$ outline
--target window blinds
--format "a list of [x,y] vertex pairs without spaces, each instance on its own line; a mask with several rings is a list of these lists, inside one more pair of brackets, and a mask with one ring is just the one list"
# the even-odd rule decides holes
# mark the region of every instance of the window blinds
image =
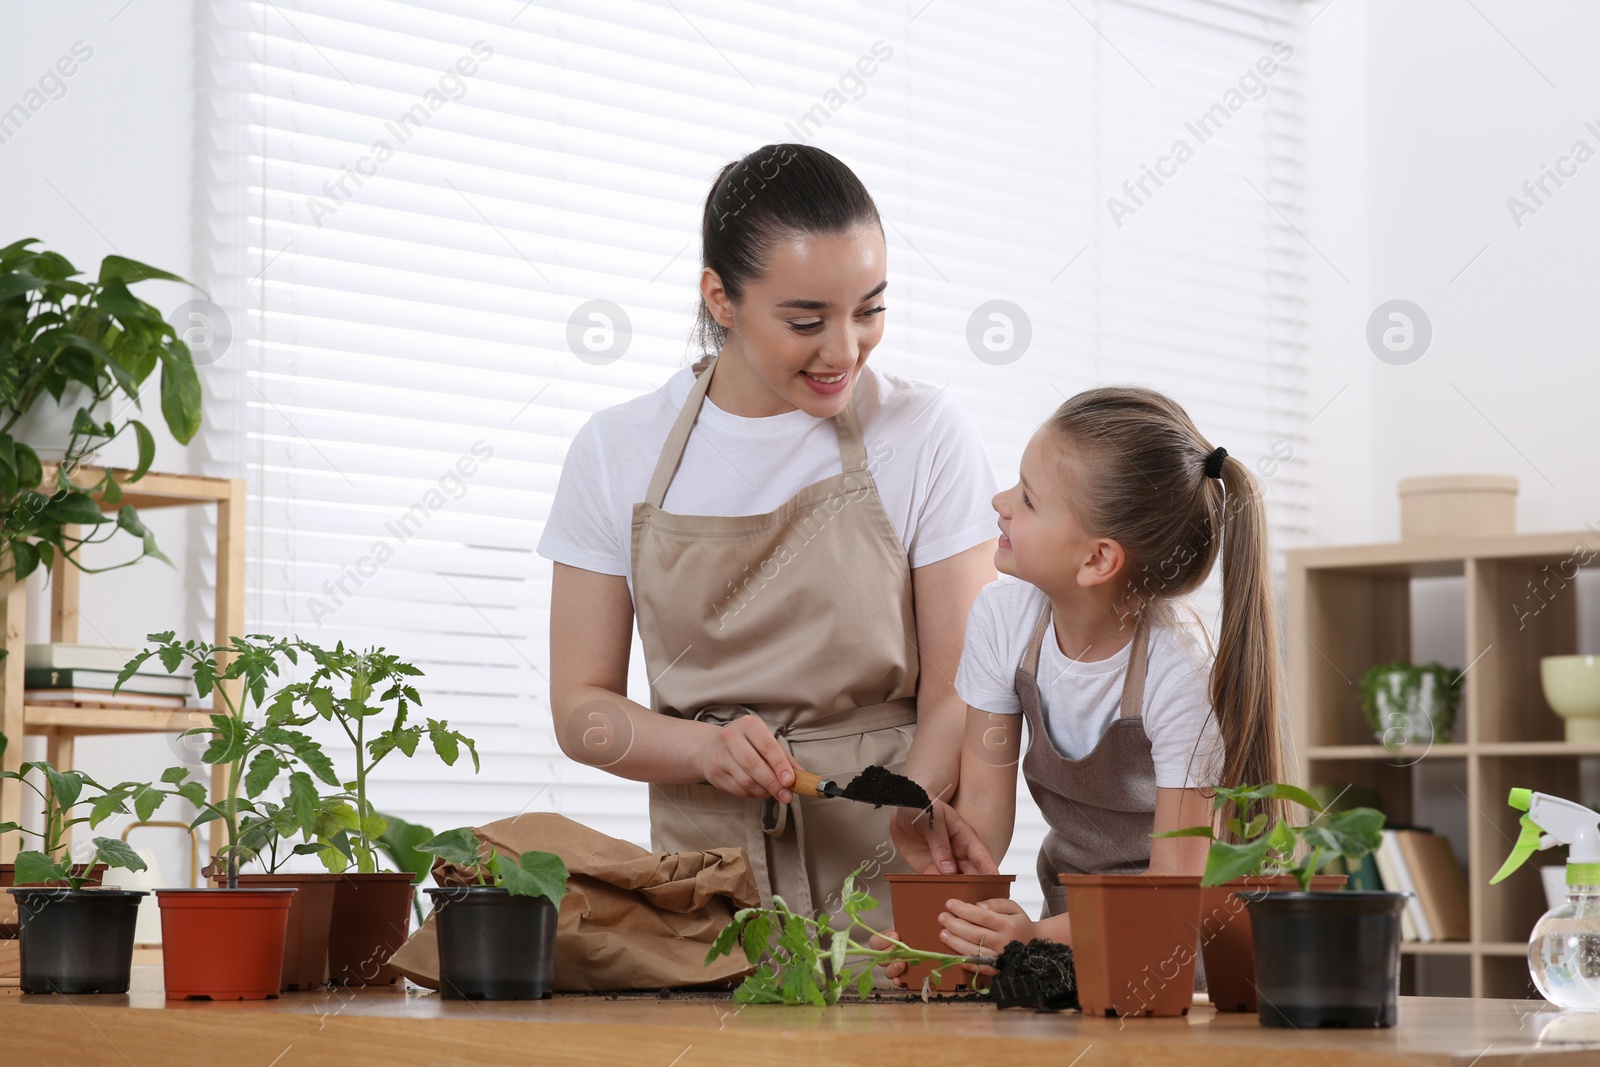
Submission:
[[[1205,433],[1264,476],[1279,548],[1300,536],[1307,511],[1301,291],[1306,254],[1297,153],[1301,79],[1293,0],[788,2],[588,0],[580,4],[514,0],[213,0],[204,7],[204,273],[232,326],[233,344],[207,372],[209,470],[248,478],[251,498],[248,575],[250,628],[390,647],[425,668],[425,709],[478,737],[486,762],[478,777],[421,760],[384,768],[379,807],[438,828],[532,809],[556,810],[620,837],[648,841],[643,787],[567,761],[556,747],[546,712],[549,565],[533,553],[568,442],[590,413],[656,386],[682,365],[697,289],[699,207],[719,166],[764,142],[806,140],[838,154],[860,174],[883,211],[890,257],[889,328],[875,365],[949,387],[980,423],[1001,484],[1011,484],[1026,436],[1064,397],[1098,382],[1143,381],[1178,396]],[[1028,874],[1042,827],[1024,793],[1011,860],[1022,900],[1037,901]],[[602,355],[568,343],[581,328],[602,330]],[[637,649],[631,696],[648,700]],[[591,320],[590,301],[621,309]]]

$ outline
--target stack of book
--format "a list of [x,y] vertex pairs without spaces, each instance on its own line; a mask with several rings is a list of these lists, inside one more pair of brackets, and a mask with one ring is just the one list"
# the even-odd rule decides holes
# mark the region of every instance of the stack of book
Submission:
[[1398,891],[1411,894],[1401,918],[1403,940],[1426,942],[1471,940],[1471,931],[1467,896],[1463,876],[1448,839],[1422,828],[1384,829],[1381,848],[1349,871],[1349,889]]
[[24,671],[25,702],[29,704],[89,704],[152,707],[182,707],[196,693],[191,675],[186,669],[169,675],[156,659],[148,660],[142,670],[113,692],[122,668],[138,651],[113,647],[66,643],[26,645]]

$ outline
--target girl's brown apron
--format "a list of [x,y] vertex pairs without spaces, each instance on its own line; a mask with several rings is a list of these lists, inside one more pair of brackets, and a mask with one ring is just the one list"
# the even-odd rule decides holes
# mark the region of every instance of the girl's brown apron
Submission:
[[1148,654],[1148,625],[1142,618],[1135,626],[1118,717],[1089,754],[1078,761],[1062,756],[1047,732],[1036,674],[1043,641],[1050,635],[1051,612],[1047,606],[1033,633],[1026,654],[1015,672],[1014,687],[1029,727],[1030,741],[1022,763],[1025,779],[1050,828],[1038,855],[1037,872],[1045,899],[1046,917],[1065,913],[1065,892],[1055,876],[1062,873],[1139,873],[1148,869],[1156,799],[1156,785],[1151,743],[1142,726],[1142,702]]
[[[694,385],[669,435],[643,502],[634,505],[632,520],[633,595],[655,712],[724,724],[743,714],[758,714],[804,769],[845,781],[870,763],[900,769],[915,733],[918,667],[910,569],[905,549],[877,495],[853,401],[835,418],[842,472],[808,486],[773,512],[748,517],[669,514],[661,508],[717,366],[714,359]],[[868,921],[890,923],[885,873],[906,871],[889,838],[891,811],[845,800],[798,798],[791,804],[737,798],[705,784],[650,785],[652,849],[664,852],[735,846],[746,848],[765,905],[775,893],[799,914],[840,913],[838,894],[845,875],[864,864],[869,889],[883,907]]]

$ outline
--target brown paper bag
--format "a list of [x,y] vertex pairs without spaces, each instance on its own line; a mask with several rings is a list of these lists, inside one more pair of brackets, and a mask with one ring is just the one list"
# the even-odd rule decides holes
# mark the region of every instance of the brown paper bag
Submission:
[[[744,850],[738,848],[656,855],[556,814],[529,813],[474,828],[476,836],[513,860],[525,850],[547,851],[560,856],[570,872],[569,887],[559,911],[555,967],[555,990],[567,992],[681,987],[737,979],[751,970],[740,952],[705,964],[707,950],[738,908],[758,905],[759,897]],[[438,988],[438,953],[433,915],[387,962],[412,981],[427,988]],[[434,863],[433,876],[441,886],[473,884],[474,878],[461,868],[441,860]]]

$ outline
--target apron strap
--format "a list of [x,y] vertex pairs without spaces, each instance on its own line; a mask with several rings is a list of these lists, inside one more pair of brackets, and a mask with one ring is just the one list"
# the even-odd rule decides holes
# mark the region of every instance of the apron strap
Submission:
[[[664,444],[646,493],[645,502],[656,508],[663,507],[665,495],[680,463],[720,357],[720,352],[699,376],[687,397]],[[853,389],[851,399],[834,420],[839,445],[842,472],[867,470],[867,457],[858,415],[855,409],[855,394]]]
[[[1142,713],[1143,697],[1148,665],[1148,644],[1149,628],[1142,614],[1135,626],[1120,702],[1119,718],[1138,718]],[[1035,680],[1044,638],[1051,620],[1051,610],[1047,604],[1031,635],[1018,670]]]
[[1019,669],[1029,677],[1036,679],[1038,666],[1043,640],[1051,620],[1051,610],[1048,601],[1029,639],[1024,656]]

